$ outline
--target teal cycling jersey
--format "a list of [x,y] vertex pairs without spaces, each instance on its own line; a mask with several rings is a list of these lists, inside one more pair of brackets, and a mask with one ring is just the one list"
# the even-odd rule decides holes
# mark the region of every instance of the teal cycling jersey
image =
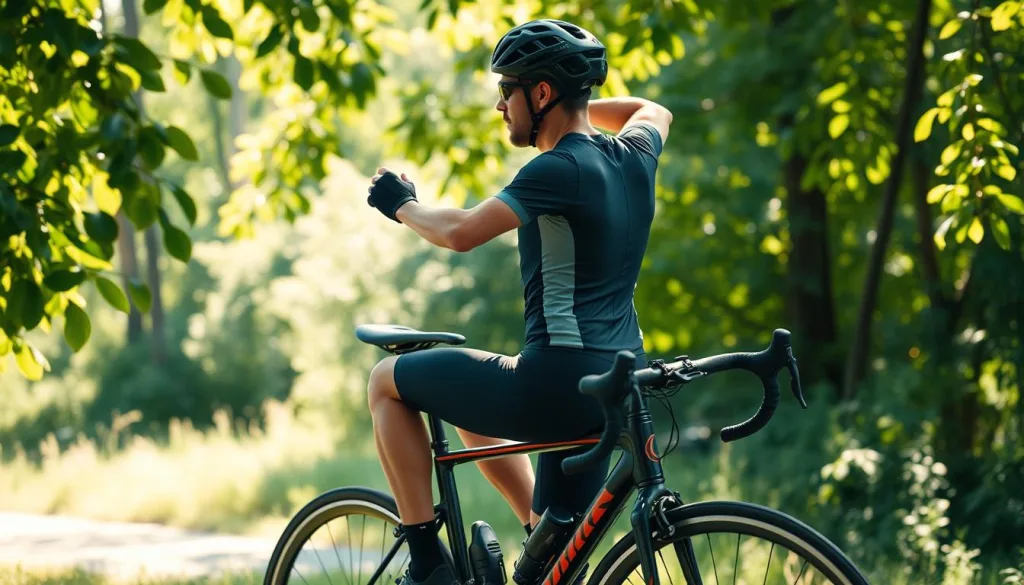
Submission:
[[522,222],[517,234],[525,303],[526,347],[555,346],[605,351],[642,349],[642,334],[632,298],[647,245],[655,208],[655,175],[662,146],[660,134],[648,123],[633,124],[617,136],[568,133],[552,149],[533,158],[497,196],[514,210]]

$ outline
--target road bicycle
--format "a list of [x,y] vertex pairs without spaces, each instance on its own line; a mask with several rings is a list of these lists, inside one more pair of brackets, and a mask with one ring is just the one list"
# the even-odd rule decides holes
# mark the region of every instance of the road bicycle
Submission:
[[[852,561],[826,537],[797,519],[768,507],[737,501],[683,502],[679,494],[666,486],[647,398],[669,396],[686,384],[718,372],[738,369],[753,373],[764,386],[760,408],[747,421],[721,429],[721,439],[727,442],[750,436],[768,423],[779,402],[778,372],[785,367],[790,373],[792,392],[803,408],[807,408],[788,331],[776,328],[769,346],[760,352],[722,354],[694,360],[682,355],[670,362],[651,360],[646,368],[634,370],[635,356],[626,350],[618,353],[610,371],[581,378],[578,391],[599,401],[607,422],[601,435],[554,443],[513,442],[497,446],[449,450],[442,421],[428,415],[433,460],[440,497],[435,506],[437,528],[445,530],[448,546],[441,540],[442,552],[459,585],[503,585],[508,579],[494,532],[481,553],[476,537],[486,538],[488,526],[480,520],[473,524],[474,541],[468,544],[453,469],[458,465],[506,455],[588,447],[586,452],[565,458],[562,465],[566,474],[580,471],[621,449],[621,454],[586,513],[565,518],[549,509],[525,541],[512,578],[519,585],[582,585],[591,557],[632,496],[633,504],[629,518],[631,527],[597,563],[586,585],[676,585],[779,583],[809,585],[867,585],[867,581]],[[364,487],[343,487],[327,491],[304,506],[290,521],[276,545],[265,574],[265,585],[391,585],[409,560],[395,500],[386,493]],[[421,331],[394,325],[360,325],[356,331],[357,338],[397,355],[442,344],[463,344],[466,338],[454,333]]]

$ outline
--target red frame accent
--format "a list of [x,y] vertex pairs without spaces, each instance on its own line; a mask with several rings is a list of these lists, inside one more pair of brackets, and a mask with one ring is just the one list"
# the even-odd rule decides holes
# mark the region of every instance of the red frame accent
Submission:
[[435,456],[436,461],[441,462],[455,461],[466,462],[486,458],[519,453],[526,453],[543,450],[550,450],[558,448],[564,448],[597,444],[599,439],[595,437],[569,441],[544,443],[536,442],[523,442],[511,443],[495,446],[472,448],[454,451],[444,455]]

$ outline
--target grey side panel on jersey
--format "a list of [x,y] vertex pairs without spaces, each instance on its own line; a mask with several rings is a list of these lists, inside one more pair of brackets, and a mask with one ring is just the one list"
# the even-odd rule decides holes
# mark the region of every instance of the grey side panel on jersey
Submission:
[[575,244],[571,227],[565,217],[542,215],[537,218],[541,244],[541,266],[543,286],[543,310],[551,345],[582,348],[583,342],[574,309],[575,283]]

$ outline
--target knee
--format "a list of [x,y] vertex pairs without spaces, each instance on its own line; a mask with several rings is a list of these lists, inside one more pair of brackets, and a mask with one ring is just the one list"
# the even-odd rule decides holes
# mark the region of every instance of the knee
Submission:
[[374,367],[369,376],[368,391],[368,405],[371,410],[382,400],[393,399],[399,399],[394,378],[394,367],[397,360],[397,356],[391,356],[382,360]]

